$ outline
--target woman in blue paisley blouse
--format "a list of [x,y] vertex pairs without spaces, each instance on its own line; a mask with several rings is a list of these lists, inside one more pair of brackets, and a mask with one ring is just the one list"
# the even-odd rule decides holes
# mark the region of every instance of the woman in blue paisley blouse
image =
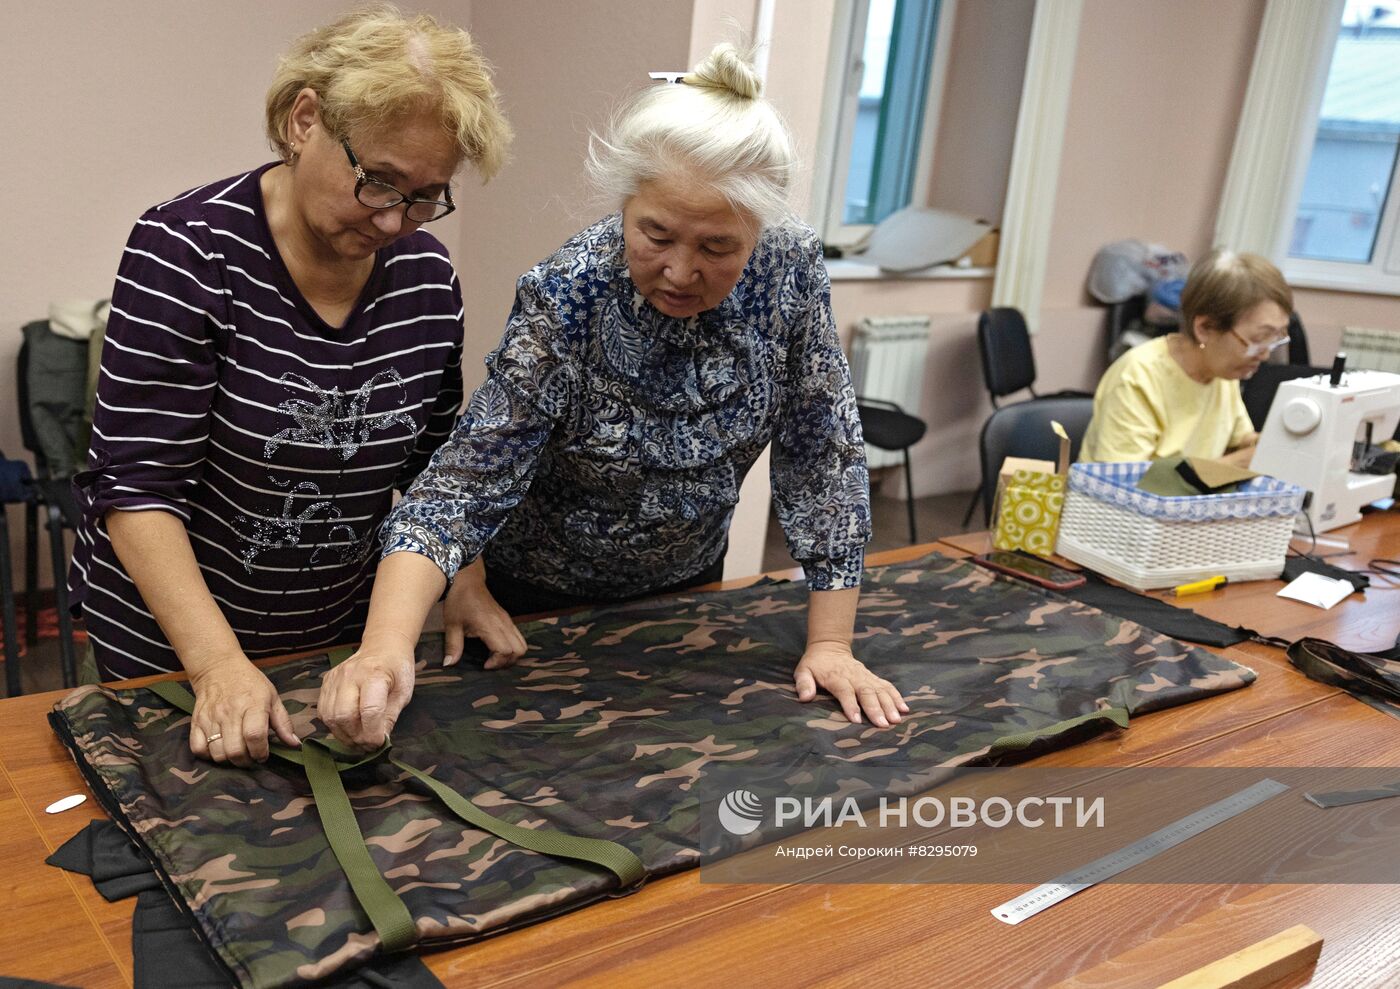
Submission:
[[[326,676],[319,711],[341,740],[366,747],[379,744],[412,693],[414,643],[432,604],[455,575],[449,620],[492,644],[487,669],[510,665],[526,648],[507,615],[586,602],[619,601],[716,580],[743,477],[771,440],[774,498],[791,553],[804,567],[810,590],[807,644],[793,674],[799,700],[829,691],[850,720],[888,727],[909,711],[897,689],[854,658],[851,641],[869,525],[868,479],[855,400],[830,308],[828,282],[816,233],[791,219],[786,200],[794,167],[790,138],[741,52],[722,44],[678,85],[657,85],[634,100],[590,146],[589,172],[623,208],[583,231],[522,277],[503,341],[487,361],[489,374],[451,436],[389,518],[364,641],[356,655]],[[446,662],[461,657],[461,635],[449,633]]]

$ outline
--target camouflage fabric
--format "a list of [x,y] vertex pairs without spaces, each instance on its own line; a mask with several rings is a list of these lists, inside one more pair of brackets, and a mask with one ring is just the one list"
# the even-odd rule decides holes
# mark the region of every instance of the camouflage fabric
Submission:
[[1328,641],[1314,638],[1304,638],[1289,646],[1287,653],[1291,663],[1311,679],[1342,688],[1359,700],[1394,717],[1400,717],[1400,648],[1380,654],[1357,653],[1342,648]]
[[[856,632],[856,654],[902,689],[912,713],[889,731],[848,723],[828,699],[798,704],[790,675],[804,643],[806,587],[776,583],[735,592],[692,594],[576,614],[523,627],[531,650],[516,668],[487,672],[469,662],[442,671],[440,639],[424,638],[415,697],[396,726],[394,753],[505,820],[617,841],[636,853],[656,877],[773,837],[762,828],[730,847],[703,846],[701,817],[715,812],[697,793],[721,793],[763,777],[801,783],[806,794],[860,792],[868,766],[906,793],[919,792],[955,766],[986,765],[1073,741],[1123,718],[1244,686],[1254,678],[1248,669],[1075,602],[935,554],[913,563],[868,572]],[[244,771],[195,761],[187,749],[188,719],[145,690],[82,687],[58,704],[51,720],[108,810],[144,847],[203,935],[243,986],[299,985],[343,971],[374,954],[378,942],[321,833],[305,777],[285,763]],[[424,945],[459,942],[544,919],[614,893],[615,879],[598,868],[551,860],[465,826],[407,775],[382,762],[347,772],[344,781],[374,861],[408,906]],[[301,734],[319,730],[314,707],[327,659],[314,656],[271,672]]]

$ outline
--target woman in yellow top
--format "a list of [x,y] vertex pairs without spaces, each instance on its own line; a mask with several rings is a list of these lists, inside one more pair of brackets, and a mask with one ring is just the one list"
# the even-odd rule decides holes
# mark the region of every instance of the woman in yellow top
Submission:
[[1120,357],[1106,372],[1096,390],[1093,416],[1082,445],[1080,460],[1114,462],[1147,461],[1178,454],[1223,459],[1248,467],[1257,438],[1241,398],[1239,381],[1251,376],[1274,349],[1286,343],[1293,296],[1276,266],[1256,255],[1216,250],[1193,265],[1182,294],[1180,330],[1141,344]]

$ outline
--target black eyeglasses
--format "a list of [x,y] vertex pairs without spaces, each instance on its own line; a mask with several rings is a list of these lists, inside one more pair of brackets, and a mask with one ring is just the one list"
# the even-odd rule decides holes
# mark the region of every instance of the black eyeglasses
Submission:
[[355,157],[346,138],[341,142],[357,179],[354,194],[359,203],[373,209],[387,209],[406,204],[405,216],[407,220],[417,223],[426,223],[440,219],[454,211],[455,207],[449,189],[444,189],[445,202],[408,196],[388,184],[368,176]]

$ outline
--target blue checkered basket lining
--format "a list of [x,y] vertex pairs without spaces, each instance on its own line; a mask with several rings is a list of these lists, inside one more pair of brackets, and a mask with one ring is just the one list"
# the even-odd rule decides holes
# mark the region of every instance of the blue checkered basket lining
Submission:
[[1269,477],[1257,477],[1245,483],[1235,492],[1211,495],[1165,497],[1141,490],[1135,486],[1149,466],[1148,462],[1084,463],[1071,465],[1068,488],[1074,491],[1146,516],[1163,519],[1195,521],[1291,516],[1301,508],[1305,492],[1303,488]]

